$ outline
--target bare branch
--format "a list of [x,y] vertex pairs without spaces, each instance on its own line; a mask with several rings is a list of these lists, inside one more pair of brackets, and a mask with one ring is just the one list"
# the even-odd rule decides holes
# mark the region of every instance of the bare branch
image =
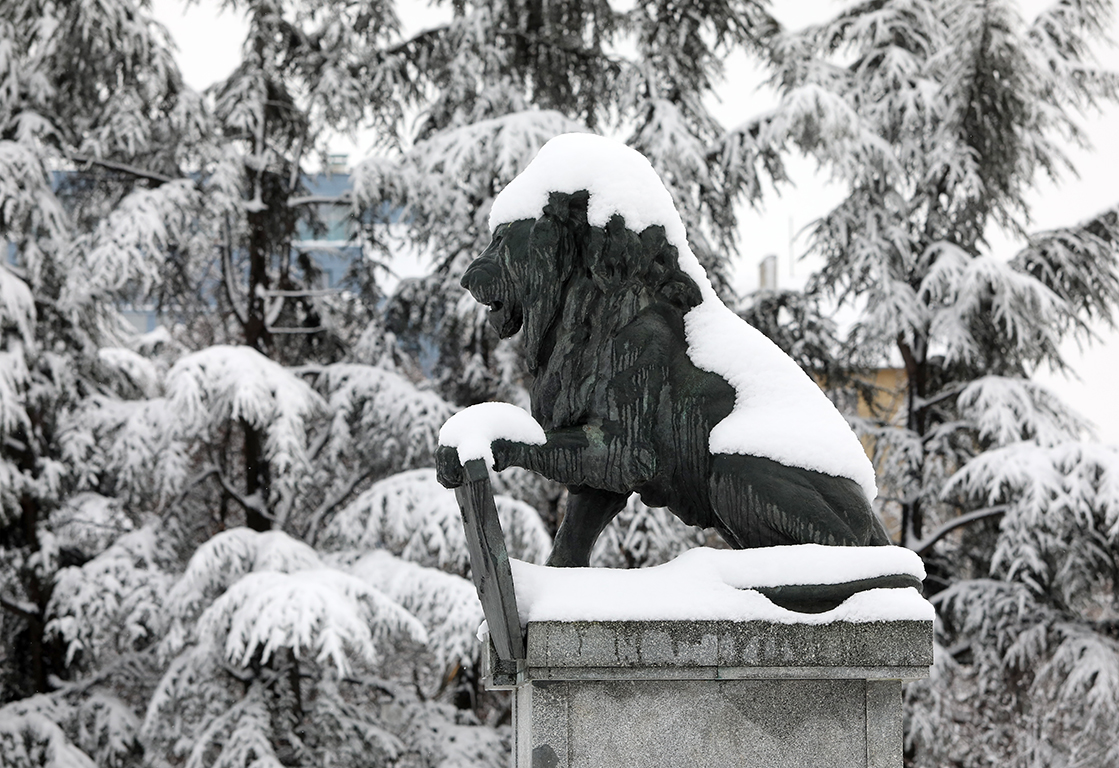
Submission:
[[221,667],[222,671],[243,683],[248,684],[252,683],[256,678],[256,673],[250,670],[246,671],[238,668],[231,664],[222,663]]
[[74,163],[99,166],[107,169],[158,182],[161,184],[183,180],[182,178],[176,178],[128,164],[78,154],[68,153],[67,157]]
[[286,290],[266,289],[262,291],[264,296],[271,297],[310,297],[330,295],[341,293],[341,289],[315,289],[293,290]]
[[962,515],[940,526],[916,544],[908,547],[919,555],[923,555],[938,541],[952,531],[978,521],[1003,515],[1008,510],[1008,505],[999,505],[992,507],[973,511]]
[[177,507],[184,502],[186,498],[194,488],[206,481],[210,476],[219,472],[217,467],[209,465],[187,482],[180,494],[169,508]]
[[923,410],[939,403],[957,396],[966,388],[966,384],[962,384],[957,386],[929,398],[914,397],[914,408],[917,410]]
[[225,228],[225,242],[221,250],[222,258],[223,284],[227,299],[236,317],[243,328],[248,322],[248,315],[247,310],[241,308],[238,304],[234,294],[232,258],[232,247],[231,226],[226,216]]
[[308,123],[303,123],[302,131],[297,139],[293,149],[293,160],[287,186],[289,191],[296,189],[300,177],[303,150],[308,128]]
[[224,492],[247,511],[254,511],[271,520],[272,516],[262,505],[253,501],[251,497],[246,498],[233,486],[218,467],[213,465],[209,465],[190,480],[178,498],[176,504],[180,503],[189,495],[190,491],[212,477],[216,477]]
[[246,511],[254,512],[270,520],[274,519],[271,513],[260,503],[253,500],[253,497],[245,497],[233,486],[221,471],[215,470],[215,474],[223,490]]
[[352,199],[349,192],[346,192],[336,196],[318,195],[312,195],[288,198],[286,205],[290,208],[306,205],[323,204],[331,205],[348,206],[352,203]]
[[272,334],[312,334],[322,332],[329,330],[324,326],[316,326],[318,327],[304,328],[277,328],[269,327],[265,329]]
[[410,38],[386,49],[384,53],[390,56],[410,53],[414,47],[419,43],[431,40],[436,40],[450,29],[450,25],[445,23],[426,28]]
[[313,546],[317,535],[318,529],[323,519],[347,499],[356,487],[373,473],[371,467],[354,473],[343,487],[323,501],[312,514],[303,537],[306,542]]
[[40,614],[36,605],[25,601],[13,600],[0,595],[0,606],[9,611],[28,619],[39,618]]

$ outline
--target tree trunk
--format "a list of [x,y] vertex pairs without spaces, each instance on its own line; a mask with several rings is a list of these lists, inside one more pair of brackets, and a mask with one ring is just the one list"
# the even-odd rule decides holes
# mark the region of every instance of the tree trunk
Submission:
[[[30,681],[35,693],[49,693],[48,680],[52,671],[44,636],[46,607],[50,599],[51,585],[43,583],[36,568],[24,564],[21,575],[29,602],[35,606],[34,611],[23,614],[27,623],[25,651],[27,655],[22,661],[22,681]],[[15,547],[26,548],[29,558],[42,550],[38,530],[42,510],[39,500],[26,490],[20,497],[21,514]],[[28,477],[34,477],[37,463],[34,428],[41,424],[39,415],[31,410],[32,429],[20,430],[15,442],[23,444],[17,454],[17,465],[21,473]]]
[[244,435],[244,447],[243,454],[246,476],[246,488],[248,500],[257,503],[255,507],[251,505],[246,509],[246,525],[251,529],[257,531],[266,531],[271,529],[271,517],[266,514],[269,502],[271,486],[270,465],[264,454],[262,433],[242,418],[240,422]]
[[[27,616],[27,632],[30,672],[31,679],[36,693],[49,693],[48,680],[48,667],[44,638],[45,625],[44,614],[50,595],[50,589],[43,586],[33,568],[26,568],[26,587],[28,596],[37,609],[37,614]],[[38,552],[40,548],[37,532],[37,525],[39,516],[38,502],[26,493],[21,499],[22,519],[27,546],[31,552]]]
[[[924,350],[915,350],[899,335],[897,342],[906,369],[907,409],[907,430],[923,438],[926,428],[925,409],[922,404],[925,394],[927,375],[927,365],[924,360]],[[906,497],[902,502],[901,540],[902,546],[921,540],[923,525],[923,511],[919,495],[911,499]],[[914,487],[921,487],[924,478],[919,476],[912,478]],[[918,467],[916,471],[920,473],[922,468]]]
[[264,291],[270,286],[267,269],[268,261],[267,214],[263,210],[248,213],[249,231],[249,276],[246,307],[246,321],[244,326],[245,344],[266,355],[271,344],[271,337],[266,324],[266,308]]

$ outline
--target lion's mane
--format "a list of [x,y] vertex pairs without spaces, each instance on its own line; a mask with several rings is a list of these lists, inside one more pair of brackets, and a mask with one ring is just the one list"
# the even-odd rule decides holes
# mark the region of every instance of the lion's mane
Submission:
[[[699,286],[680,268],[677,248],[668,241],[664,227],[656,224],[636,233],[615,213],[603,227],[593,226],[587,222],[587,191],[571,193],[552,192],[541,216],[534,223],[524,263],[507,266],[519,272],[524,289],[524,342],[529,371],[552,381],[574,382],[576,386],[592,387],[598,376],[596,352],[605,346],[604,342],[655,301],[672,308],[681,326],[685,315],[703,300]],[[550,391],[539,406],[534,397],[534,414],[548,426],[577,422],[588,398],[577,392]]]
[[528,247],[528,263],[520,266],[537,277],[524,282],[535,284],[526,291],[525,308],[526,350],[530,367],[537,367],[544,337],[558,328],[576,332],[596,327],[621,328],[657,297],[678,310],[681,318],[702,300],[698,285],[680,267],[676,246],[668,242],[664,226],[654,225],[639,233],[631,231],[622,217],[615,213],[605,226],[593,226],[586,222],[587,191],[571,194],[553,192],[533,228]]

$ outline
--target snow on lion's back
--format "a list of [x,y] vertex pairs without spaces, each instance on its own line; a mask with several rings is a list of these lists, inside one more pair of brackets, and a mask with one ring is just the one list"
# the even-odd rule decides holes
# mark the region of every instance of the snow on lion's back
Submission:
[[704,300],[684,317],[690,358],[697,367],[723,377],[736,389],[736,401],[732,412],[712,429],[708,442],[712,453],[752,455],[857,481],[871,500],[877,493],[873,468],[852,429],[814,382],[770,340],[731,311],[718,298],[705,271],[689,247],[684,226],[669,193],[647,159],[638,152],[614,140],[591,134],[574,133],[557,136],[546,143],[528,166],[495,198],[489,221],[491,231],[504,222],[539,218],[551,192],[589,191],[588,220],[592,226],[604,226],[615,213],[623,217],[628,228],[640,232],[652,225],[664,226],[668,241],[677,248],[680,267],[698,284]]

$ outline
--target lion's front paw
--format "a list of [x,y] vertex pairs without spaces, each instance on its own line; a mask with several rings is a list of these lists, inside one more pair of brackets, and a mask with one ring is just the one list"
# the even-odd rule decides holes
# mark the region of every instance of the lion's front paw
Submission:
[[492,441],[491,446],[491,450],[493,458],[493,469],[496,471],[501,471],[511,466],[516,462],[521,444],[507,439],[499,438]]
[[435,452],[435,459],[437,478],[438,482],[445,487],[451,489],[461,486],[464,482],[462,465],[456,448],[440,445]]

